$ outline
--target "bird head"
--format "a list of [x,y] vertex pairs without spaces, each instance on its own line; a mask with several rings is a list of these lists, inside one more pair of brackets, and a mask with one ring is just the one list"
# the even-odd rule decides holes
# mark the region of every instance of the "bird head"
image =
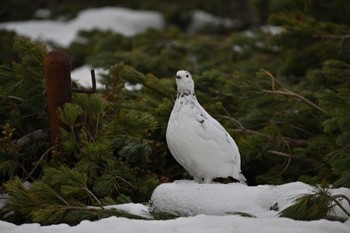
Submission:
[[176,79],[177,89],[178,93],[194,93],[194,82],[191,75],[188,71],[183,70],[179,70],[176,75]]

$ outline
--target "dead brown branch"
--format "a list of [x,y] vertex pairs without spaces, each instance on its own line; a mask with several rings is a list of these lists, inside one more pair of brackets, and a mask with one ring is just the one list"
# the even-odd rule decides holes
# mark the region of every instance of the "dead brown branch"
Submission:
[[315,109],[323,113],[324,111],[323,109],[309,100],[302,96],[289,90],[286,88],[281,84],[282,90],[276,90],[275,79],[273,75],[269,72],[265,70],[264,71],[267,76],[271,78],[271,89],[273,90],[263,90],[264,93],[269,93],[273,94],[282,95],[293,97],[298,99],[302,102]]

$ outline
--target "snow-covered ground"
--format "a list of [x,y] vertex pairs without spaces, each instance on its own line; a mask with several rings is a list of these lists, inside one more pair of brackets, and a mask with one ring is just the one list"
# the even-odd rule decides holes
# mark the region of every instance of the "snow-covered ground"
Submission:
[[[350,220],[344,223],[325,220],[309,221],[296,221],[291,219],[278,217],[279,211],[274,210],[278,206],[280,211],[292,204],[295,199],[301,195],[313,192],[313,188],[305,183],[297,182],[276,186],[269,185],[249,186],[238,184],[198,184],[192,181],[177,181],[173,183],[163,184],[157,187],[152,196],[151,206],[146,206],[142,204],[125,204],[107,207],[121,210],[150,219],[151,220],[134,220],[125,218],[111,217],[94,222],[88,221],[83,221],[76,226],[69,226],[65,224],[42,226],[38,224],[24,224],[19,226],[9,223],[0,221],[0,233],[24,233],[31,232],[54,233],[97,233],[121,232],[126,233],[154,233],[179,232],[203,233],[207,232],[224,233],[228,232],[243,233],[249,232],[270,233],[282,233],[286,232],[295,233],[303,232],[308,233],[350,233]],[[186,216],[170,220],[152,220],[152,216],[149,211],[161,211]],[[331,195],[343,194],[350,198],[350,188],[330,189]],[[244,217],[233,214],[237,212],[243,212],[256,217]],[[331,214],[339,216],[344,216],[340,209],[335,209]],[[345,208],[349,210],[349,206],[343,203]]]
[[192,217],[180,218],[173,220],[160,221],[148,220],[134,220],[112,217],[95,222],[83,221],[78,226],[70,227],[65,224],[44,227],[37,224],[24,224],[20,226],[15,226],[12,224],[0,222],[0,231],[3,233],[26,233],[30,232],[53,233],[109,233],[113,232],[124,233],[210,233],[298,233],[350,233],[350,226],[336,222],[330,222],[325,220],[306,222],[296,221],[285,218],[271,218],[267,219],[253,218],[248,218],[236,216],[217,216],[199,215]]

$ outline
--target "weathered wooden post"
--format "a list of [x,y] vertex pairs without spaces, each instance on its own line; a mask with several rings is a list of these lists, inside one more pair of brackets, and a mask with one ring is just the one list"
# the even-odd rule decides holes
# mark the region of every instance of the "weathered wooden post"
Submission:
[[58,143],[58,135],[61,124],[59,117],[58,108],[63,106],[66,103],[72,101],[72,92],[70,72],[71,68],[68,55],[61,51],[57,50],[53,50],[47,54],[44,61],[45,71],[45,78],[47,97],[48,111],[49,119],[50,137],[52,146]]

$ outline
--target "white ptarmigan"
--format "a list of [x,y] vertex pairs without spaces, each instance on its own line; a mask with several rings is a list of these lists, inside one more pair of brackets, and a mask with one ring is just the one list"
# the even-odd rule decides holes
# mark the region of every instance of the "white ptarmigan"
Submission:
[[166,133],[166,139],[169,150],[177,161],[180,164],[193,176],[195,181],[199,183],[210,183],[214,178],[223,177],[231,177],[245,184],[246,180],[241,171],[241,162],[239,150],[234,140],[219,122],[209,115],[203,107],[199,103],[196,98],[194,90],[194,82],[190,73],[184,70],[179,70],[176,75],[177,93],[177,97],[172,111],[169,120]]

